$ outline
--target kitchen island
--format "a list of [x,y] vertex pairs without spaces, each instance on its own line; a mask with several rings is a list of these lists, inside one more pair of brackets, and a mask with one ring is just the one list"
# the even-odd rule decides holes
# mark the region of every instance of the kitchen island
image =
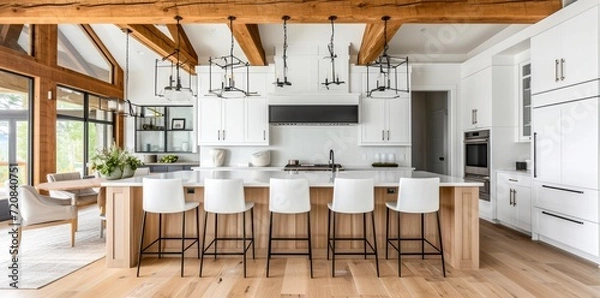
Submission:
[[[203,202],[203,183],[205,178],[239,178],[244,180],[246,200],[255,203],[254,217],[257,258],[265,258],[267,245],[269,216],[268,207],[270,178],[307,178],[311,188],[311,221],[314,258],[324,258],[326,253],[327,217],[328,212],[327,203],[331,202],[333,191],[333,182],[336,177],[355,178],[373,178],[375,182],[375,220],[380,258],[385,256],[385,202],[397,200],[399,177],[427,178],[440,177],[440,214],[446,263],[456,269],[479,269],[478,187],[480,183],[467,182],[459,178],[418,171],[388,171],[304,172],[274,170],[270,171],[234,170],[203,170],[150,174],[151,178],[182,178],[186,191],[186,200]],[[136,265],[142,218],[142,176],[127,179],[107,181],[101,184],[106,187],[107,251],[107,268],[128,268]],[[276,217],[277,225],[274,229],[274,237],[306,237],[306,216],[302,215]],[[338,235],[360,235],[362,231],[362,216],[338,216]],[[417,236],[420,232],[419,215],[402,214],[402,237]],[[163,235],[179,235],[181,231],[181,215],[172,214],[163,219]],[[231,215],[223,222],[220,216],[219,234],[236,235],[241,216]],[[437,245],[437,230],[434,216],[426,215],[425,233],[430,241]],[[145,243],[149,243],[158,233],[158,217],[148,216]],[[303,250],[307,248],[305,242],[273,243],[274,249]],[[188,237],[195,234],[194,213],[187,216],[186,231]],[[340,243],[337,247],[362,250],[362,243]],[[403,250],[419,250],[421,245],[417,242],[403,244]],[[223,243],[222,249],[238,249],[240,244]],[[207,239],[211,239],[214,227],[211,219],[207,231]],[[180,245],[176,241],[165,245],[166,249],[176,248]],[[395,217],[393,213],[390,234],[395,235]],[[197,256],[196,251],[191,248],[185,256]],[[165,199],[169,199],[169,194],[165,194]],[[392,249],[391,257],[396,257]]]

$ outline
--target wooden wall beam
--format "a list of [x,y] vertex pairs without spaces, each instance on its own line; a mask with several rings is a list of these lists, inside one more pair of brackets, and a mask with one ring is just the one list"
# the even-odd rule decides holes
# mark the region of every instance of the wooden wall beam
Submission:
[[[177,43],[163,33],[153,25],[133,24],[121,24],[116,25],[122,29],[129,29],[132,31],[131,36],[138,40],[141,43],[161,56],[166,57],[170,55],[169,59],[175,63],[177,62],[177,55],[171,55],[177,50]],[[179,58],[183,69],[192,74],[195,74],[195,68],[198,63],[198,58],[196,52],[188,52],[182,47]]]
[[[55,98],[56,90],[56,84],[51,79],[38,77],[34,79],[33,110],[33,124],[32,128],[33,132],[32,144],[33,156],[33,164],[32,183],[36,185],[47,181],[46,174],[56,172],[56,102]],[[53,97],[50,101],[48,98],[48,91],[52,91]]]
[[[366,25],[363,35],[360,49],[358,55],[358,65],[364,65],[375,60],[383,51],[384,43],[384,26],[383,21],[379,23],[370,23]],[[391,40],[393,36],[397,33],[402,24],[397,22],[388,22],[387,27],[387,41]]]
[[236,40],[246,56],[250,64],[254,66],[263,66],[267,65],[264,48],[263,48],[259,31],[257,24],[238,24],[234,23],[232,28],[230,28]]
[[389,0],[367,1],[344,0],[332,1],[276,1],[266,0],[244,1],[231,1],[221,0],[209,1],[181,0],[177,1],[157,0],[152,1],[144,0],[116,1],[98,0],[22,0],[18,1],[5,1],[0,6],[0,23],[12,24],[73,23],[156,24],[172,24],[177,22],[172,17],[179,15],[188,23],[225,23],[229,15],[237,16],[236,23],[247,24],[280,23],[283,15],[290,15],[295,23],[328,23],[328,17],[335,13],[338,23],[378,23],[383,15],[388,15],[402,23],[534,23],[556,11],[562,7],[561,0],[518,0],[512,1],[496,0],[442,1],[414,0]]

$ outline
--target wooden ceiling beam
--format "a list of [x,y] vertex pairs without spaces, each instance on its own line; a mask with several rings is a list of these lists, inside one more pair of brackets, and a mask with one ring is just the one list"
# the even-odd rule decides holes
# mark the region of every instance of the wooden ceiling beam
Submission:
[[280,23],[282,15],[290,15],[295,23],[327,23],[329,15],[336,14],[338,23],[378,23],[383,15],[388,15],[398,22],[409,23],[533,23],[538,21],[561,8],[561,0],[456,0],[440,1],[418,0],[390,0],[368,1],[343,0],[331,1],[273,1],[269,0],[237,1],[220,0],[210,1],[182,0],[177,1],[163,0],[131,0],[127,1],[107,0],[13,0],[0,3],[0,23],[10,24],[99,23],[128,24],[173,24],[175,15],[181,16],[186,23],[225,23],[229,15],[236,15],[236,24],[249,24]]
[[[383,21],[379,23],[370,23],[366,25],[358,55],[357,65],[365,65],[373,61],[383,52],[385,36]],[[387,27],[387,41],[391,40],[393,36],[397,33],[402,24],[397,22],[388,22]]]
[[182,25],[172,24],[168,24],[166,25],[175,43],[177,43],[178,42],[177,37],[179,33],[179,41],[181,42],[181,46],[182,50],[186,51],[189,53],[195,53],[195,50],[184,29]]
[[261,40],[259,30],[257,24],[237,24],[233,23],[233,28],[230,28],[234,36],[240,47],[243,51],[247,58],[249,63],[253,66],[263,66],[267,65],[267,62],[264,49]]
[[[163,33],[153,25],[133,24],[118,24],[117,26],[123,29],[129,29],[132,31],[131,36],[162,57],[166,57],[169,56],[169,60],[177,64],[177,55],[173,54],[177,49],[177,43]],[[192,74],[195,74],[195,68],[198,63],[198,58],[196,52],[189,52],[184,48],[180,48],[179,59],[183,69]]]

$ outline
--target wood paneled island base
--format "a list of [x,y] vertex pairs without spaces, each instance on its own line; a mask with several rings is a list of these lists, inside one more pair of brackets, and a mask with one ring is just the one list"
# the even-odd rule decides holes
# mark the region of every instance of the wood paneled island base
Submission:
[[[478,187],[470,186],[440,186],[440,215],[446,263],[456,269],[479,269],[479,256]],[[107,186],[106,192],[107,210],[107,268],[126,268],[135,266],[137,262],[139,238],[141,232],[142,208],[142,188],[138,186]],[[325,258],[326,248],[328,203],[331,202],[333,187],[311,187],[311,218],[314,258]],[[256,257],[264,259],[266,255],[269,216],[268,207],[269,187],[249,187],[245,188],[246,201],[255,202],[255,227]],[[397,200],[397,187],[375,187],[375,218],[377,234],[377,242],[380,257],[385,257],[385,202]],[[306,236],[306,215],[277,215],[274,236],[285,237]],[[338,219],[338,236],[362,234],[362,216],[340,215]],[[402,214],[402,237],[415,236],[420,233],[420,223],[418,215]],[[236,235],[241,216],[231,215],[226,218],[220,215],[218,227],[220,234]],[[170,215],[163,219],[163,235],[179,236],[181,232],[181,215]],[[426,215],[425,233],[430,241],[437,244],[437,232],[434,215]],[[149,216],[144,243],[148,243],[157,236],[158,216]],[[306,242],[273,243],[274,249],[296,250],[306,250]],[[203,201],[203,187],[188,187],[187,200]],[[188,236],[195,235],[194,213],[185,214],[187,219],[186,232]],[[339,242],[337,247],[352,250],[363,250],[362,243]],[[413,241],[403,243],[403,251],[420,250],[420,242]],[[211,240],[214,232],[214,217],[210,215],[207,232],[207,241]],[[218,248],[226,250],[241,249],[241,244],[220,243]],[[390,235],[396,235],[396,216],[391,212]],[[164,245],[167,250],[179,247],[180,242],[173,241]],[[194,258],[198,255],[196,249],[190,249],[185,257]],[[390,248],[390,258],[397,258],[396,251]],[[165,199],[169,198],[169,194],[165,194]]]

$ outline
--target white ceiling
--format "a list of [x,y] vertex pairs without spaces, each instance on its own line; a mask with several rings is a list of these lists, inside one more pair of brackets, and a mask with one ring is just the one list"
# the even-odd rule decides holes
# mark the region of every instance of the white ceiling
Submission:
[[[462,62],[502,39],[524,29],[529,25],[467,24],[403,24],[389,43],[389,53],[393,55],[409,55],[412,61],[441,62]],[[197,52],[200,64],[207,64],[208,57],[228,54],[230,46],[230,32],[226,24],[183,24],[184,30]],[[133,93],[138,88],[147,88],[153,85],[154,62],[159,56],[132,38],[130,44],[130,89]],[[332,27],[328,24],[288,24],[288,42],[290,49],[296,44],[328,44]],[[119,63],[125,69],[125,34],[113,24],[93,24],[93,28]],[[345,45],[350,45],[350,55],[354,57],[354,61],[359,50],[365,26],[364,24],[335,24],[335,41],[336,49],[341,49]],[[283,29],[281,24],[260,24],[259,31],[268,61],[272,61],[276,46],[280,47],[283,41]],[[245,60],[245,56],[235,41],[234,51],[235,55]],[[166,27],[158,25],[160,31],[167,32]],[[135,94],[130,93],[131,98],[135,98]]]

